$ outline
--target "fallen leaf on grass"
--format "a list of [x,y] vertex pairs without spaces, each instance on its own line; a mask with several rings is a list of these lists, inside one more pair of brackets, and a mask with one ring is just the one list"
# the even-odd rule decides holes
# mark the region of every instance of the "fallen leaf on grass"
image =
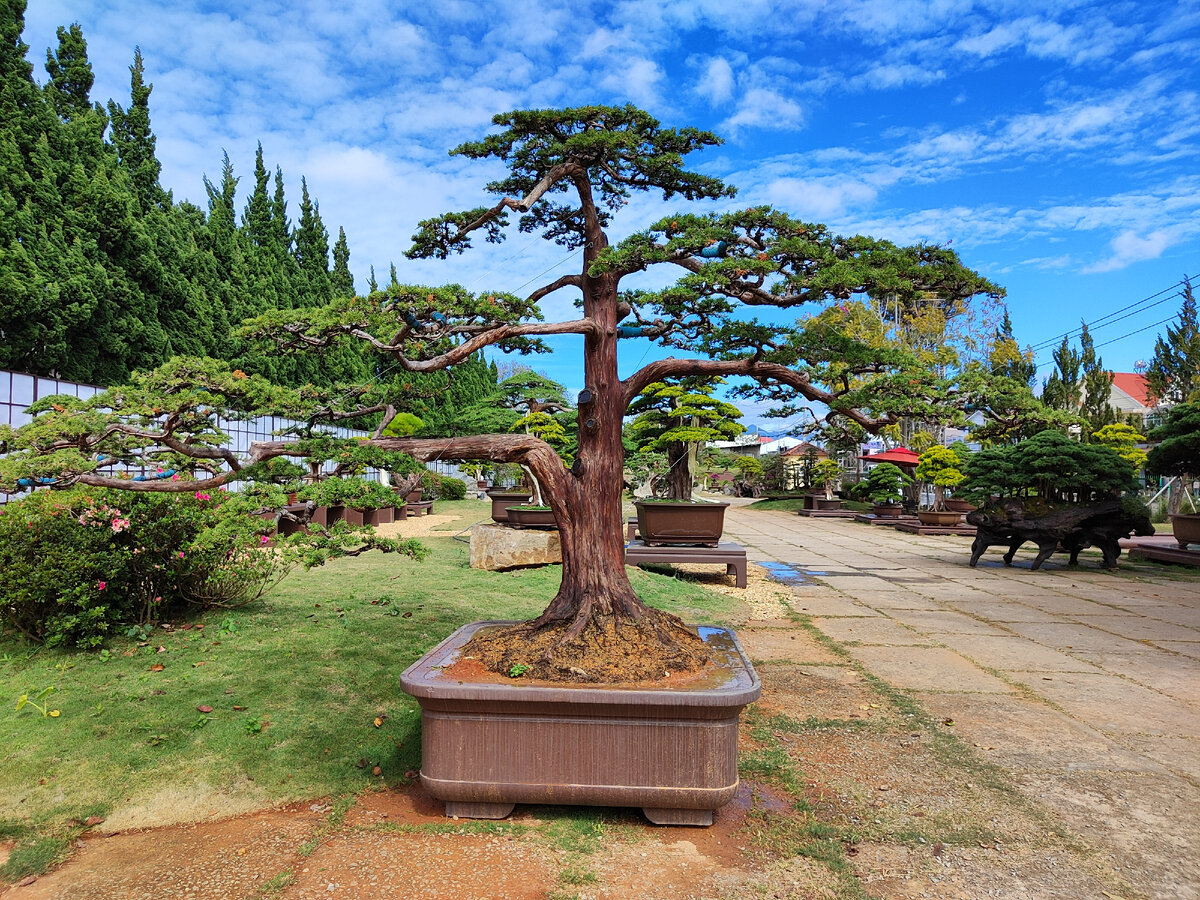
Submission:
[[944,718],[941,720],[941,724],[948,727],[952,727],[956,724],[952,718]]
[[206,705],[198,705],[196,708],[199,712],[207,714],[213,712],[213,707]]
[[160,663],[154,663],[150,668],[150,672],[159,672],[164,670],[165,666]]
[[381,716],[377,716],[373,721],[374,727],[378,728],[382,726],[385,717]]

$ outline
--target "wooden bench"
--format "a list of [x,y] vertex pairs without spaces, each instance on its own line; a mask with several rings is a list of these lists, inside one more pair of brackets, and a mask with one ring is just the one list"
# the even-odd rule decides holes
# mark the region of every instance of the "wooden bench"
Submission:
[[431,515],[433,512],[433,505],[434,501],[411,501],[406,504],[407,514],[416,517],[424,515]]
[[640,565],[646,563],[701,563],[722,564],[726,565],[726,573],[734,575],[736,586],[744,589],[747,585],[747,555],[743,546],[730,542],[720,542],[716,548],[699,546],[668,546],[652,547],[641,541],[630,541],[626,548],[626,563],[632,565]]

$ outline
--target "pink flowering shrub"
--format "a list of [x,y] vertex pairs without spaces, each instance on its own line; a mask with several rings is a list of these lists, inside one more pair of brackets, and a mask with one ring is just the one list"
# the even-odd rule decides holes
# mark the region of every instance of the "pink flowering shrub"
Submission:
[[38,491],[26,499],[0,507],[0,622],[46,645],[98,646],[118,626],[177,614],[187,606],[230,605],[257,597],[277,574],[277,555],[263,550],[263,534],[271,525],[246,513],[247,502],[222,490],[192,495],[76,489],[58,492]]

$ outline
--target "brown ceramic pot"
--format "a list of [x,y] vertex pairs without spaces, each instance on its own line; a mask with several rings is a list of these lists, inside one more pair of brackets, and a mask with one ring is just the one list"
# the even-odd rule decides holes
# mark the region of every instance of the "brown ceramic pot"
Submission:
[[643,541],[652,546],[683,544],[696,544],[717,547],[723,530],[723,519],[728,503],[688,502],[657,500],[635,501],[638,519],[638,531]]

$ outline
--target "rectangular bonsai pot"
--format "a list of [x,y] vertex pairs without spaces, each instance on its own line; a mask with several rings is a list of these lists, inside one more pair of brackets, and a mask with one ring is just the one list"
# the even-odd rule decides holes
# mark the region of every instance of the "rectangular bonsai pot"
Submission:
[[532,683],[517,679],[500,683],[458,681],[444,672],[478,629],[515,624],[508,622],[476,622],[462,627],[406,670],[401,677],[402,688],[416,699],[422,708],[422,784],[432,797],[445,801],[447,815],[481,818],[504,818],[517,803],[642,807],[648,819],[659,824],[710,825],[714,811],[733,798],[738,786],[737,749],[739,715],[744,707],[759,697],[762,684],[731,630],[699,626],[698,632],[711,648],[714,666],[692,683],[658,688]]
[[723,530],[723,519],[728,502],[688,502],[657,500],[640,500],[635,502],[638,520],[638,531],[644,541],[651,546],[682,544],[698,544],[715,547],[719,543]]

